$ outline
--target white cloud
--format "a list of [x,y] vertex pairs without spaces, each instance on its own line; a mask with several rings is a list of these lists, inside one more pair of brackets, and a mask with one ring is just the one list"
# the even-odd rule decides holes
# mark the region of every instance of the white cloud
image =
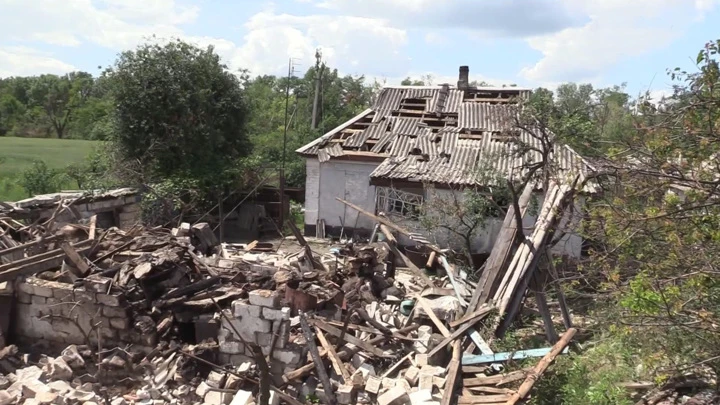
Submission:
[[66,32],[40,32],[32,34],[31,38],[41,42],[53,45],[74,47],[81,44],[80,40],[75,36]]
[[521,75],[528,80],[538,82],[567,81],[595,81],[602,72],[625,58],[637,56],[650,51],[663,48],[684,33],[694,21],[698,14],[709,11],[718,0],[697,0],[694,4],[685,0],[607,0],[603,1],[591,0],[564,0],[570,10],[578,14],[589,16],[589,21],[581,27],[570,27],[555,33],[527,38],[528,45],[542,53],[542,58],[535,64],[522,70]]
[[370,74],[395,74],[405,67],[406,62],[398,52],[407,42],[407,34],[405,30],[393,27],[384,20],[360,17],[319,15],[301,16],[274,13],[270,11],[256,14],[244,25],[247,31],[243,44],[231,57],[231,65],[248,68],[254,73],[281,73],[287,70],[288,58],[293,57],[303,71],[315,63],[315,54],[317,47],[322,50],[323,60],[331,66],[350,73],[359,72]]
[[36,75],[48,73],[60,74],[75,70],[75,67],[50,56],[25,47],[0,47],[0,78],[19,75]]
[[427,33],[426,33],[424,37],[425,42],[430,45],[442,45],[448,42],[444,36],[437,32],[432,31]]

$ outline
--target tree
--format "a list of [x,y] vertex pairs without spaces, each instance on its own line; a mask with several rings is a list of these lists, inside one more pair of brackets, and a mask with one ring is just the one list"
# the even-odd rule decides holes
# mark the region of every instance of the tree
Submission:
[[712,41],[697,55],[697,71],[674,70],[669,73],[677,86],[667,105],[658,107],[642,99],[638,103],[634,130],[622,138],[623,153],[612,153],[601,164],[606,170],[606,196],[593,204],[587,230],[596,240],[604,241],[593,254],[587,276],[602,276],[606,302],[614,302],[613,329],[640,360],[646,375],[640,377],[664,381],[669,378],[710,369],[716,376],[720,369],[720,287],[717,264],[720,259],[720,214],[718,157],[720,153],[720,41]]
[[135,179],[146,182],[181,175],[205,181],[209,184],[219,181],[218,176],[240,158],[249,154],[251,149],[246,127],[249,112],[246,99],[238,77],[227,70],[211,46],[203,50],[178,40],[165,45],[149,44],[140,45],[136,50],[124,52],[106,74],[110,93],[114,99],[116,124],[111,140],[116,144],[124,162],[133,162],[143,169],[143,179]]
[[43,75],[33,79],[30,88],[30,100],[33,106],[43,111],[46,119],[59,139],[64,138],[73,113],[86,99],[92,87],[93,81],[91,74],[81,72],[75,72],[63,76]]

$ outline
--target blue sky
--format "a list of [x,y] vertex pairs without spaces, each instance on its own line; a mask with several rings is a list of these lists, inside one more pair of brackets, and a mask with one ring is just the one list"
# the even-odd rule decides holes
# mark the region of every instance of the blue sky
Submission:
[[270,2],[239,0],[0,0],[0,77],[81,70],[98,73],[98,67],[110,65],[119,51],[132,48],[151,37],[180,38],[204,46],[212,44],[232,69],[247,68],[254,74],[284,74],[289,56],[297,59],[299,72],[313,64],[315,49],[321,48],[325,62],[346,74],[360,74],[395,85],[405,77],[430,75],[434,83],[455,82],[459,65],[470,65],[471,78],[499,85],[512,83],[528,87],[553,87],[562,82],[589,82],[600,87],[626,83],[632,94],[648,90],[660,94],[671,85],[664,71],[677,66],[692,68],[692,59],[707,41],[720,37],[716,28],[720,18],[720,0],[289,0]]

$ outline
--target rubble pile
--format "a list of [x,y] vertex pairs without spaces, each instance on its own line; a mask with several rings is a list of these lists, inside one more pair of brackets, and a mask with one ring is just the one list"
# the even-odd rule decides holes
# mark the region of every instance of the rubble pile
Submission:
[[[518,245],[512,216],[506,222],[480,279],[449,263],[444,251],[424,240],[417,240],[429,252],[425,266],[418,266],[406,257],[395,235],[413,236],[387,219],[360,211],[377,221],[383,240],[360,245],[349,243],[319,251],[290,223],[295,239],[282,250],[274,243],[220,244],[208,223],[183,224],[173,229],[135,227],[100,229],[95,216],[70,224],[34,223],[0,220],[0,282],[13,299],[9,327],[3,328],[0,343],[0,405],[9,404],[281,404],[314,403],[404,405],[516,403],[527,396],[533,384],[558,354],[564,353],[575,332],[563,308],[564,333],[558,337],[543,294],[536,289],[535,299],[550,347],[495,353],[492,348],[495,336],[501,336],[519,312],[514,302],[522,302],[538,274],[537,252],[544,252],[564,202],[563,194],[553,187],[553,198],[547,198],[534,233],[524,238],[535,247],[530,252]],[[542,357],[535,367],[521,370],[506,361]],[[57,212],[70,208],[59,202]]]

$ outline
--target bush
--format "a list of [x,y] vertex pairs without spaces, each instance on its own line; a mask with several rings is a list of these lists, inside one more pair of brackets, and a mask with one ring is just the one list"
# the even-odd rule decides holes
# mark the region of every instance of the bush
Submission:
[[19,181],[20,185],[25,189],[29,196],[51,193],[59,191],[64,180],[64,176],[62,172],[57,170],[51,169],[42,161],[34,161],[32,166],[23,172]]

